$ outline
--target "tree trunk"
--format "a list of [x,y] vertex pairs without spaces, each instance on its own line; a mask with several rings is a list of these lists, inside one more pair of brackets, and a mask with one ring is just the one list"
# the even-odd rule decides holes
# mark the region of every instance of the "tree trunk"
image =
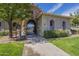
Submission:
[[4,24],[4,35],[6,31],[5,30],[5,21]]
[[13,33],[12,32],[12,20],[9,20],[8,24],[9,26],[9,38],[12,38],[13,34],[12,36]]
[[21,39],[21,26],[20,28],[19,36]]
[[[25,37],[27,41],[27,27],[25,29]],[[27,24],[25,25],[27,26]]]
[[[12,38],[13,38],[12,27],[13,27],[12,20],[13,22],[13,17],[14,13],[13,15],[14,10],[12,9],[8,11],[8,19],[9,31],[9,37]],[[9,4],[8,3],[8,5],[9,5]]]
[[16,39],[17,37],[17,27],[15,31],[16,31]]
[[25,31],[26,35],[25,33],[25,37],[27,40],[27,28]]
[[20,27],[20,31],[19,35],[20,33],[20,39],[22,35],[21,36],[22,30],[21,31],[22,27],[22,22],[21,20]]
[[16,39],[17,37],[17,28],[13,27],[14,29],[14,33]]

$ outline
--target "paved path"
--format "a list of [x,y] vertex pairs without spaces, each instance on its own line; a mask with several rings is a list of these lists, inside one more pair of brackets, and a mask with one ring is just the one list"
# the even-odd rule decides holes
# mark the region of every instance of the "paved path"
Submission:
[[[27,42],[25,42],[23,54],[23,56],[69,56],[69,54],[68,54],[59,48],[52,44],[47,42],[44,42],[32,43],[27,44]],[[38,37],[35,38],[38,39]],[[41,39],[42,39],[42,38],[41,37]]]
[[11,40],[8,36],[4,36],[0,38],[0,43],[7,43],[11,42]]
[[79,34],[74,34],[76,35],[72,35],[69,37],[79,37]]

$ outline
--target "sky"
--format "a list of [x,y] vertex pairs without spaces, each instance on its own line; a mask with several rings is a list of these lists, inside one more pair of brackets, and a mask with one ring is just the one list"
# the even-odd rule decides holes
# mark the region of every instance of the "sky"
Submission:
[[79,3],[39,3],[35,4],[44,12],[47,13],[58,14],[59,15],[70,16],[70,13],[72,13],[72,14],[77,11],[79,10]]

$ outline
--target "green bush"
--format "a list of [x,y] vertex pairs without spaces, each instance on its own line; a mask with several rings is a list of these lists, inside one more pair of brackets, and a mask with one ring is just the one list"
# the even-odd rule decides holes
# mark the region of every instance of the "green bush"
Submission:
[[65,37],[69,36],[68,32],[63,30],[62,31],[58,30],[51,30],[47,31],[44,31],[44,37],[47,38],[56,38],[61,37]]
[[0,32],[0,36],[4,36],[8,35],[8,32]]
[[51,38],[52,36],[52,31],[44,31],[44,37],[47,38]]

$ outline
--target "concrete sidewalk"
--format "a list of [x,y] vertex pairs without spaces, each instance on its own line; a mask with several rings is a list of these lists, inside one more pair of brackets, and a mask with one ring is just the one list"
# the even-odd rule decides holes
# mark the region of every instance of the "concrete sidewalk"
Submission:
[[25,44],[24,47],[23,56],[35,56],[33,55],[38,56],[69,56],[69,54],[68,54],[59,48],[54,45],[50,43],[37,43],[35,44]]
[[4,36],[0,38],[0,43],[6,43],[11,42],[11,40],[8,36]]

